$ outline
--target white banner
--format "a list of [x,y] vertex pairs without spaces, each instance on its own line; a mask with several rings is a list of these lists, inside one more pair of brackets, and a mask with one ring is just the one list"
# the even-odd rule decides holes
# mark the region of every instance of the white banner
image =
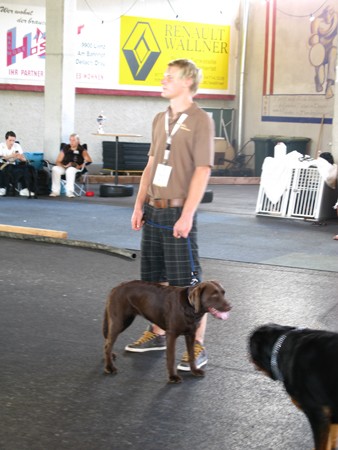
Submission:
[[[82,4],[82,9],[77,10],[77,36],[75,60],[76,70],[75,76],[76,88],[80,88],[81,92],[104,93],[108,91],[153,92],[161,92],[160,80],[170,59],[179,58],[191,58],[203,69],[204,77],[199,93],[210,95],[234,95],[236,90],[236,55],[237,35],[235,31],[233,12],[229,23],[220,23],[219,16],[215,22],[210,22],[210,15],[207,23],[201,21],[200,16],[196,15],[199,20],[194,21],[191,13],[189,20],[171,20],[162,18],[164,11],[154,11],[152,17],[119,15],[110,20],[113,11],[118,11],[123,2],[107,5],[107,20],[101,19]],[[23,85],[27,87],[44,87],[45,71],[46,26],[44,6],[29,6],[12,3],[0,4],[0,82],[1,88],[5,90],[7,85]],[[156,59],[149,57],[144,65],[148,71],[144,77],[135,76],[133,58],[141,64],[138,60],[142,55],[141,50],[145,50],[155,42],[158,47]],[[140,24],[148,27],[148,35],[143,35],[142,47],[128,48],[133,43],[131,38],[138,38],[137,31]]]
[[45,9],[37,7],[29,7],[21,5],[0,4],[0,53],[1,57],[0,68],[0,83],[22,84],[35,85],[43,85],[45,74],[45,44],[46,40],[45,29]]

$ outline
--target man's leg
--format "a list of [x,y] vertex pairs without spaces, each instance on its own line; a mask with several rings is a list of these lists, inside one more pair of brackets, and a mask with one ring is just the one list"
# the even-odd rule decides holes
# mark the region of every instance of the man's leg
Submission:
[[9,195],[9,193],[11,185],[12,185],[13,193],[13,195],[15,195],[14,182],[14,176],[13,169],[14,165],[12,164],[8,164],[3,170],[5,178],[6,190],[7,195]]
[[12,175],[14,187],[14,193],[19,192],[21,196],[21,192],[23,192],[23,196],[24,195],[28,194],[27,188],[24,177],[24,172],[25,166],[23,165],[18,165],[14,164],[16,165],[12,165]]
[[[190,286],[192,278],[193,269],[196,274],[200,282],[202,278],[202,272],[199,260],[198,246],[197,241],[197,219],[195,216],[192,228],[189,234],[189,239],[180,239],[174,238],[171,231],[166,232],[163,245],[164,251],[164,256],[166,271],[166,275],[170,285],[177,286]],[[208,360],[206,351],[203,345],[206,330],[207,320],[207,315],[204,315],[199,324],[196,331],[194,349],[196,368],[200,368],[206,365]],[[176,223],[181,214],[181,208],[173,208],[167,210],[167,217],[165,217],[165,223]],[[190,365],[187,352],[184,352],[180,363],[177,368],[184,371],[190,371]]]
[[[143,229],[141,248],[141,279],[145,281],[149,281],[178,286],[185,286],[189,285],[191,280],[192,263],[199,279],[201,276],[201,270],[198,253],[197,238],[196,217],[190,235],[190,241],[193,261],[191,261],[187,239],[177,239],[173,237],[171,230],[145,225]],[[151,324],[148,330],[144,332],[139,340],[125,347],[126,351],[142,352],[154,350],[162,350],[166,348],[164,345],[165,341],[164,331],[155,324]],[[145,214],[148,219],[158,225],[173,226],[178,219],[181,213],[181,208],[174,208],[159,210],[147,206],[145,209]],[[196,331],[195,344],[195,350],[196,364],[199,369],[207,363],[207,356],[205,348],[203,346],[207,320],[207,315],[204,315]],[[178,368],[179,370],[190,371],[190,366],[186,351]],[[163,281],[164,277],[168,279],[169,283]]]
[[[6,195],[7,189],[7,178],[5,173],[3,169],[2,171],[0,168],[0,196],[2,196]],[[1,162],[0,165],[1,167]]]
[[[165,334],[165,330],[163,330],[158,326],[156,324],[152,324],[152,329],[153,333],[158,334],[156,335],[164,336]],[[161,282],[160,284],[167,286],[170,284],[167,282]]]
[[200,323],[196,331],[195,340],[202,344],[203,346],[205,337],[207,322],[207,314],[205,314],[202,318]]
[[[168,283],[164,281],[164,268],[162,244],[162,230],[149,225],[145,224],[142,231],[141,252],[141,279],[144,281],[168,284]],[[143,352],[166,349],[166,341],[165,332],[155,324],[150,324],[148,328],[138,340],[126,346],[124,350],[132,352]],[[145,214],[147,218],[155,223],[160,220],[155,209],[147,205],[145,207]]]
[[50,195],[51,196],[58,196],[60,195],[61,185],[60,186],[61,180],[61,176],[65,173],[65,169],[63,167],[57,166],[53,166],[52,171],[52,191]]
[[73,197],[75,196],[74,191],[74,187],[76,175],[76,174],[80,171],[73,167],[70,167],[66,169],[66,195],[69,197]]

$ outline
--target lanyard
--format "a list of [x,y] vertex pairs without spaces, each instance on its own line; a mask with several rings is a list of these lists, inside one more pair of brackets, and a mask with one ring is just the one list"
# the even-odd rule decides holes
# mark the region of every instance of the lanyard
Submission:
[[173,128],[170,134],[169,133],[169,113],[167,109],[165,117],[165,130],[167,138],[166,141],[166,148],[164,154],[164,159],[163,163],[165,164],[168,162],[170,154],[170,150],[172,138],[176,133],[182,124],[188,116],[186,113],[182,113]]

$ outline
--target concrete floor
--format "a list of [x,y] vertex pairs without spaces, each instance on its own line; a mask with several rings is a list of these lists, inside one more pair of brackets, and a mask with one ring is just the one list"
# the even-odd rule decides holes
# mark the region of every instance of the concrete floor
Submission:
[[[326,221],[321,227],[303,220],[281,219],[254,215],[258,191],[258,185],[218,185],[209,187],[214,191],[214,202],[201,205],[199,213],[199,243],[201,256],[225,260],[320,270],[336,271],[338,267],[338,241],[333,241],[332,237],[338,233],[338,219]],[[6,197],[0,198],[1,212],[0,223],[62,230],[67,231],[69,239],[76,239],[100,243],[116,247],[139,250],[140,246],[140,234],[130,230],[130,219],[135,196],[122,198],[102,198],[97,195],[93,197],[83,197],[74,199],[41,197],[37,200]],[[98,194],[98,185],[93,187]]]
[[[293,406],[282,386],[254,371],[247,354],[247,337],[253,328],[267,322],[304,326],[338,331],[337,275],[337,242],[331,239],[338,229],[335,219],[320,227],[303,222],[254,217],[254,209],[258,186],[215,186],[215,202],[202,205],[199,217],[200,245],[205,279],[217,279],[223,283],[233,307],[229,320],[224,322],[209,317],[206,341],[209,360],[204,379],[194,378],[187,372],[181,385],[168,385],[163,351],[140,355],[124,353],[124,346],[139,337],[146,324],[140,317],[121,335],[116,343],[118,374],[111,377],[103,374],[101,325],[105,299],[110,289],[119,281],[139,278],[139,258],[129,259],[82,249],[0,237],[1,258],[0,273],[1,299],[0,332],[0,448],[7,450],[57,450],[62,449],[101,450],[170,450],[211,449],[304,450],[313,448],[311,432],[305,416]],[[138,250],[140,236],[130,231],[129,224],[133,199],[102,199],[96,197],[76,199],[49,199],[1,198],[1,223],[67,230],[71,239],[85,239]],[[185,347],[181,337],[178,342],[177,361]]]

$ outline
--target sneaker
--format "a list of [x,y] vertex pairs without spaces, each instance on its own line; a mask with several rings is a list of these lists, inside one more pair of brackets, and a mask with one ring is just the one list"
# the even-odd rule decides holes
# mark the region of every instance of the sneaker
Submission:
[[68,198],[75,198],[75,195],[72,193],[70,193],[66,195]]
[[6,188],[0,188],[0,196],[5,196],[6,194]]
[[[204,347],[197,341],[195,341],[194,346],[194,353],[196,366],[198,369],[202,367],[207,364],[208,360],[207,355],[207,353]],[[187,351],[185,351],[183,355],[180,363],[178,364],[177,369],[181,371],[190,371],[190,365]]]
[[166,350],[166,335],[160,335],[153,333],[151,325],[148,330],[146,330],[143,334],[138,340],[131,344],[126,346],[125,349],[126,351],[135,352],[143,352],[161,350]]
[[26,188],[22,189],[21,189],[19,193],[20,196],[29,196],[29,190]]
[[52,192],[48,195],[51,197],[56,197],[60,196],[60,194],[53,192]]
[[25,188],[26,189],[22,189],[19,193],[20,196],[25,196],[29,197],[29,195],[31,196],[35,196],[35,193],[31,191],[30,193],[29,190]]

